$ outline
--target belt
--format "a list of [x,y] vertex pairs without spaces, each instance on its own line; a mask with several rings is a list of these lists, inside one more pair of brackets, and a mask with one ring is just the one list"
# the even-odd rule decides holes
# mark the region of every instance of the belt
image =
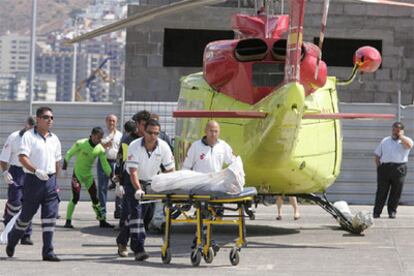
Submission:
[[22,166],[14,165],[10,165],[10,167],[21,168],[22,168]]
[[[55,175],[57,173],[55,173],[48,174],[49,177],[51,177]],[[28,172],[25,174],[29,174],[35,176],[35,174],[31,172]]]
[[142,187],[143,191],[147,193],[147,189],[148,189],[150,185],[151,187],[151,181],[139,180],[139,181],[141,185],[141,189]]
[[405,163],[400,163],[389,162],[385,163],[381,163],[381,165],[390,166],[398,166],[407,164]]

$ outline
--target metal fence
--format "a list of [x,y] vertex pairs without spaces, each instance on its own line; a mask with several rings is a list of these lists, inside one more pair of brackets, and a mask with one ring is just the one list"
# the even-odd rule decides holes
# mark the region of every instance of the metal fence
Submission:
[[[376,187],[376,173],[373,160],[373,151],[382,138],[390,134],[391,121],[368,120],[364,121],[356,120],[342,120],[343,127],[344,147],[342,167],[342,172],[336,183],[328,189],[328,198],[332,200],[342,199],[355,204],[373,204]],[[35,102],[33,108],[34,112],[38,107],[45,105],[49,106],[54,110],[55,122],[53,129],[62,142],[62,150],[64,154],[77,139],[88,137],[93,126],[105,126],[105,118],[108,114],[112,113],[120,117],[123,109],[124,121],[128,120],[135,112],[145,109],[159,115],[162,128],[172,137],[175,133],[174,129],[175,121],[172,117],[172,111],[176,109],[176,102],[126,102],[123,108],[120,103],[101,103]],[[29,114],[28,102],[0,101],[0,144],[1,148],[10,133],[22,127],[25,119]],[[386,113],[397,113],[396,105],[386,104],[348,104],[342,103],[340,107],[343,112]],[[403,193],[402,200],[403,204],[414,204],[414,164],[410,158],[409,171]],[[414,137],[414,105],[404,109],[402,113],[408,136]],[[62,176],[59,180],[62,199],[67,200],[71,197],[69,176]],[[1,177],[0,182],[0,198],[6,198],[6,185]],[[81,193],[81,199],[90,199],[86,193]],[[73,169],[69,166],[68,173]],[[114,194],[110,193],[111,200]]]

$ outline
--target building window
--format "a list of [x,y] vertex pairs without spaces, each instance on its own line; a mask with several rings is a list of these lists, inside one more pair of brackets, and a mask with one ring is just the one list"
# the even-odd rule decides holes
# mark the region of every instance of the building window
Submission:
[[203,58],[204,49],[208,43],[218,40],[230,39],[234,38],[234,31],[212,30],[182,29],[164,29],[164,42],[163,65],[166,66],[195,67],[201,67]]
[[[353,55],[357,49],[363,46],[371,46],[377,49],[382,54],[382,40],[355,39],[333,38],[325,38],[322,51],[322,59],[326,62],[328,66],[349,67],[353,67]],[[314,36],[314,43],[317,45],[319,42],[319,38]]]

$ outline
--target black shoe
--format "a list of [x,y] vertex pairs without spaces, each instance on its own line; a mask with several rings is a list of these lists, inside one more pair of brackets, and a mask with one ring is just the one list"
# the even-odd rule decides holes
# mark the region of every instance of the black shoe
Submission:
[[217,244],[215,240],[212,240],[212,248],[214,252],[214,254],[215,256],[220,249],[220,246]]
[[24,245],[32,245],[34,244],[32,240],[31,240],[29,236],[27,236],[22,238],[21,239],[21,244]]
[[114,228],[114,225],[110,224],[105,220],[101,220],[99,223],[99,227],[102,228]]
[[8,245],[6,247],[6,253],[8,257],[13,257],[15,249],[15,248]]
[[71,224],[71,220],[66,220],[66,222],[64,226],[62,227],[67,228],[73,228],[75,227]]
[[138,261],[143,261],[149,258],[148,252],[147,254],[145,251],[141,251],[143,252],[139,252],[135,254],[135,260]]
[[374,212],[373,217],[374,218],[380,218],[380,214],[375,214]]
[[396,217],[396,212],[392,212],[389,214],[389,218],[391,219],[395,219]]
[[54,254],[50,254],[52,255],[43,256],[43,261],[58,262],[60,262],[60,259]]

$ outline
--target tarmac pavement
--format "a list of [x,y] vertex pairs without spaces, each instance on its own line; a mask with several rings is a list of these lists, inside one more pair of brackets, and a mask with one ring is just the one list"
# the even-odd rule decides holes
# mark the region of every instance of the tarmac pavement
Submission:
[[[229,253],[237,236],[237,228],[233,226],[218,226],[213,229],[213,237],[222,247],[211,264],[206,264],[203,259],[199,267],[192,267],[190,260],[190,248],[195,230],[194,225],[174,225],[172,236],[172,262],[168,265],[163,264],[160,257],[161,235],[148,233],[146,243],[146,249],[150,254],[150,258],[143,262],[136,262],[131,252],[128,258],[118,258],[115,238],[118,231],[111,229],[99,229],[90,202],[80,202],[76,207],[73,222],[75,229],[67,229],[63,228],[67,202],[62,202],[59,207],[62,218],[58,220],[54,238],[55,252],[62,260],[59,264],[41,261],[41,231],[39,214],[35,216],[32,236],[35,246],[17,245],[14,258],[8,258],[5,253],[5,245],[0,245],[0,275],[177,275],[250,275],[254,274],[269,275],[414,275],[414,206],[399,206],[397,219],[389,219],[387,215],[375,220],[375,225],[367,230],[360,236],[352,235],[342,230],[331,216],[316,205],[300,205],[301,219],[294,221],[291,205],[283,206],[284,215],[282,221],[276,221],[276,207],[259,206],[256,212],[256,220],[247,220],[247,247],[240,251],[240,262],[238,266],[231,266],[229,259]],[[372,206],[351,206],[351,210],[371,211]],[[109,203],[110,218],[108,222],[117,223],[112,217],[114,205]],[[0,200],[0,206],[4,206],[5,200]]]

